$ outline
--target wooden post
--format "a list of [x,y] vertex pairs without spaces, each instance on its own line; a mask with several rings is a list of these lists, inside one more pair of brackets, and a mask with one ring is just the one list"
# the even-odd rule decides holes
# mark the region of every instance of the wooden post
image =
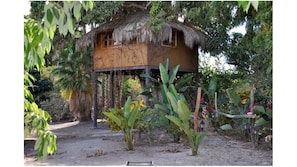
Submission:
[[[214,98],[215,102],[214,100],[215,106],[215,111],[218,111],[217,102],[217,92],[215,92],[215,100]],[[216,117],[217,119],[218,115],[216,112]]]
[[95,71],[93,74],[93,114],[92,112],[93,116],[93,128],[97,128],[97,121],[98,109],[98,105],[97,86],[98,83],[97,79],[97,75]]
[[199,86],[197,92],[197,97],[195,110],[194,115],[194,131],[198,133],[199,131],[199,118],[198,120],[199,112],[200,105],[201,93],[201,89]]
[[[254,90],[256,89],[254,83],[251,89],[250,96],[250,104],[249,109],[250,107],[250,111],[253,115],[255,114],[254,111]],[[250,124],[251,130],[251,140],[255,148],[256,144],[255,133],[255,128],[254,126],[255,122],[255,118],[251,118],[251,126]]]
[[114,108],[115,106],[115,88],[116,86],[115,81],[116,71],[111,71],[111,84],[110,82],[111,86],[110,87],[111,91],[110,89],[111,93],[111,98],[110,96],[111,100],[111,106],[109,107]]
[[[144,90],[145,86],[149,85],[150,81],[150,79],[146,77],[145,80],[143,87]],[[144,101],[146,106],[150,106],[150,104],[149,100],[147,96],[146,95]],[[145,68],[145,74],[150,74],[150,69],[147,65]]]

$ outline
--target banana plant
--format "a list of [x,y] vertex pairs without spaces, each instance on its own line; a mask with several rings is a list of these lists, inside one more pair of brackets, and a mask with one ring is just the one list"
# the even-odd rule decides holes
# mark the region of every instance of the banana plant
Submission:
[[[228,88],[226,91],[228,98],[230,102],[228,113],[228,114],[237,115],[241,115],[245,113],[249,106],[249,99],[247,99],[245,104],[242,103],[242,101],[241,97],[234,89]],[[237,125],[241,125],[245,123],[247,121],[244,119],[232,119],[232,123],[233,122]],[[233,129],[231,125],[232,124],[227,123],[227,124],[222,125],[221,124],[220,129],[225,130],[231,130]]]
[[131,97],[130,95],[124,105],[124,107],[120,111],[124,113],[121,115],[116,115],[112,112],[103,112],[103,114],[109,118],[113,121],[114,121],[124,134],[124,138],[128,148],[128,150],[132,150],[134,149],[133,144],[133,135],[132,131],[135,126],[135,123],[137,119],[140,112],[140,105],[138,105],[132,102]]
[[194,130],[190,128],[191,114],[191,112],[185,99],[182,94],[177,93],[174,86],[172,84],[169,86],[172,90],[172,92],[168,91],[166,92],[166,96],[172,108],[174,113],[176,113],[176,115],[166,115],[165,117],[167,118],[177,126],[181,130],[185,133],[187,137],[191,147],[192,155],[195,156],[198,154],[198,150],[200,143],[201,139],[205,136],[205,133],[199,134],[198,132],[194,132]]
[[[171,91],[169,92],[175,91],[174,94],[177,90],[171,88],[174,84],[178,84],[180,89],[181,88],[187,83],[185,82],[177,82],[183,80],[177,80],[176,78],[179,67],[179,65],[178,64],[173,67],[172,67],[169,72],[169,61],[167,58],[164,62],[159,64],[160,78],[160,82],[159,80],[152,77],[148,74],[142,74],[141,77],[148,78],[154,83],[157,83],[154,85],[158,85],[158,86],[154,88],[161,91],[162,96],[162,100],[158,101],[156,101],[154,106],[154,110],[160,113],[160,118],[159,118],[162,125],[166,126],[168,132],[172,134],[175,142],[179,142],[180,132],[175,129],[177,129],[175,125],[176,124],[170,124],[170,120],[169,122],[168,119],[166,119],[165,115],[175,115],[170,104],[166,95],[166,92]],[[149,89],[153,88],[152,85],[149,85],[152,86],[148,88]],[[146,92],[146,96],[147,95],[151,93]],[[148,96],[152,97],[152,94]]]

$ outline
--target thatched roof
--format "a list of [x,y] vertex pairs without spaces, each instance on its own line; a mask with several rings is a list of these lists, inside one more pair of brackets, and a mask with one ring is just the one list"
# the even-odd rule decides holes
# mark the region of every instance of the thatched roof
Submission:
[[171,41],[172,33],[171,28],[173,28],[179,31],[183,31],[185,45],[192,48],[196,45],[201,46],[203,49],[205,44],[204,37],[205,35],[201,32],[193,28],[178,22],[165,22],[161,31],[157,32],[153,32],[150,28],[148,24],[150,18],[148,14],[142,13],[138,13],[126,17],[108,22],[101,25],[83,36],[77,41],[76,46],[79,49],[88,46],[96,41],[97,35],[98,33],[103,32],[109,30],[113,30],[113,37],[118,43],[123,41],[127,43],[135,39],[139,42],[158,42],[170,39]]

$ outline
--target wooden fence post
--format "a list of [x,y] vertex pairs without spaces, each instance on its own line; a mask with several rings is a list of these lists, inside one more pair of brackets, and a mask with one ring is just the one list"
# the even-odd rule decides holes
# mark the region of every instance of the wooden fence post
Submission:
[[199,132],[199,119],[198,121],[199,113],[200,104],[201,94],[201,88],[199,87],[197,91],[197,97],[195,110],[194,115],[194,130],[195,132]]
[[[255,113],[254,108],[254,91],[256,88],[255,89],[255,85],[254,83],[251,89],[250,96],[250,104],[249,109],[250,107],[250,112],[253,114],[255,114],[254,111]],[[254,123],[255,125],[255,118],[251,118],[251,126],[250,124],[251,130],[251,140],[255,148],[256,144],[255,131]]]

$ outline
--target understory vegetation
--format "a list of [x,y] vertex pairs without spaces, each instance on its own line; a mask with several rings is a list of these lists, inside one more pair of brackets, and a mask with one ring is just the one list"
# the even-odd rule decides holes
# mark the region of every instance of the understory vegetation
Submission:
[[[38,150],[38,157],[54,154],[57,150],[56,140],[57,136],[49,130],[49,124],[53,117],[61,119],[84,121],[91,121],[94,108],[94,80],[98,81],[97,99],[99,112],[97,117],[103,119],[107,117],[111,130],[116,131],[122,130],[129,151],[134,149],[132,131],[136,129],[140,133],[146,133],[150,142],[154,137],[152,129],[161,127],[167,130],[172,136],[172,141],[177,142],[184,141],[192,147],[192,155],[197,155],[200,142],[204,136],[203,127],[208,121],[215,131],[226,134],[231,134],[240,140],[251,141],[259,144],[267,136],[272,134],[273,107],[272,70],[272,1],[171,1],[144,1],[140,2],[120,1],[88,1],[38,2],[32,1],[30,14],[25,16],[24,27],[24,138],[33,133],[37,134],[37,139],[34,149]],[[194,74],[178,75],[179,64],[170,69],[168,60],[160,63],[158,74],[153,76],[145,74],[140,75],[123,73],[113,71],[94,76],[93,65],[93,47],[78,50],[75,44],[78,39],[87,33],[87,27],[92,29],[101,24],[125,14],[129,14],[141,9],[150,14],[151,20],[149,26],[155,31],[160,31],[165,20],[176,20],[180,17],[184,17],[184,22],[204,33],[206,42],[199,52],[198,81]],[[195,109],[198,86],[202,89],[199,111],[199,124],[201,129],[199,133],[194,131],[192,116]],[[57,97],[64,100],[60,108],[69,116],[58,116],[52,113],[51,108],[41,104],[53,102],[52,97]],[[208,55],[215,59],[215,64],[209,64],[210,60],[204,59]],[[243,116],[239,118],[229,118],[223,115],[219,115],[218,112],[233,116]],[[243,27],[245,32],[231,32],[237,27]],[[151,84],[147,85],[143,84],[145,79],[149,79]],[[224,57],[226,62],[221,62],[220,57]],[[251,120],[247,115],[256,115]],[[227,64],[232,68],[221,68]],[[205,131],[210,130],[205,127]]]

